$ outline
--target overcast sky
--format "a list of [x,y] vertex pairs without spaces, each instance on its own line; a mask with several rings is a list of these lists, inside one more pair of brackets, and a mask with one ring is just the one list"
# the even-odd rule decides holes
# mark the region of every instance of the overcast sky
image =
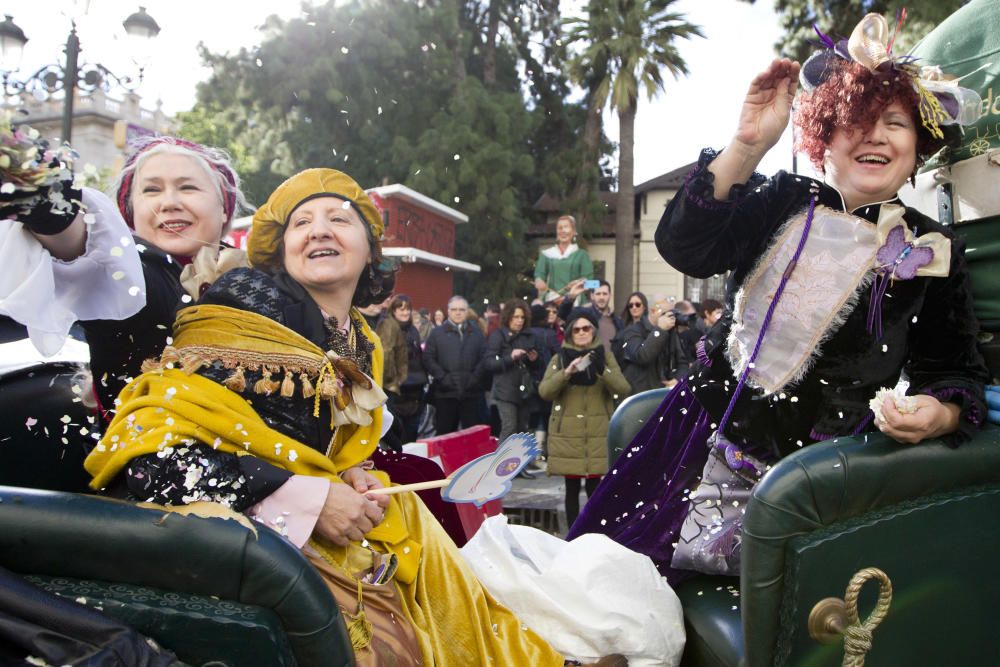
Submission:
[[[636,123],[635,184],[694,161],[701,146],[723,147],[732,133],[741,100],[751,78],[773,58],[773,46],[780,33],[771,0],[759,0],[754,4],[732,0],[679,0],[674,7],[704,29],[706,38],[677,44],[692,73],[678,82],[668,78],[665,91],[652,101],[641,99]],[[161,25],[161,34],[152,41],[145,80],[140,90],[144,106],[153,107],[159,98],[167,114],[189,109],[195,102],[195,86],[211,72],[202,67],[196,48],[201,41],[213,52],[233,52],[260,42],[258,27],[272,13],[287,18],[300,14],[299,0],[143,0],[148,12]],[[134,74],[136,67],[125,55],[133,51],[120,23],[139,6],[118,0],[49,0],[29,2],[6,0],[0,3],[0,13],[10,14],[29,38],[21,65],[21,73],[30,73],[42,65],[64,59],[62,48],[70,27],[70,16],[76,16],[85,62],[101,62],[118,75]],[[764,172],[791,168],[790,132],[761,164]],[[617,119],[609,114],[606,125],[608,135],[617,140]]]

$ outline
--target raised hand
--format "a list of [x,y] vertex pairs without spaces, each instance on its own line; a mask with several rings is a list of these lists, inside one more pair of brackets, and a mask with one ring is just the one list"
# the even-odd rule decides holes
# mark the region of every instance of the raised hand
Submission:
[[734,140],[749,148],[756,149],[761,156],[778,142],[788,123],[794,97],[798,84],[800,64],[785,58],[775,60],[752,80],[742,107]]
[[725,200],[729,195],[732,185],[744,183],[749,179],[767,151],[777,143],[788,123],[794,96],[798,85],[799,64],[786,58],[775,60],[762,72],[753,79],[742,106],[736,133],[726,148],[707,168],[714,174],[713,195],[716,200]]

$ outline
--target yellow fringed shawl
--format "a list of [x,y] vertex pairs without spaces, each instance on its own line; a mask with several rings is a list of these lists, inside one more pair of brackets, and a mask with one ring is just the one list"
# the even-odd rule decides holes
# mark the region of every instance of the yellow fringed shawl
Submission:
[[[338,427],[328,456],[267,426],[244,398],[210,379],[173,368],[145,372],[124,388],[119,397],[120,407],[102,439],[85,461],[85,469],[94,477],[90,484],[95,490],[106,487],[132,459],[196,441],[235,455],[251,454],[295,474],[323,477],[341,483],[338,473],[367,459],[378,445],[382,422],[382,407],[371,408],[368,425],[348,424]],[[263,356],[268,364],[283,356],[291,363],[313,363],[323,369],[325,354],[308,340],[266,317],[223,306],[197,306],[181,311],[176,322],[174,346],[182,357],[193,350]],[[371,542],[380,542],[400,559],[397,577],[404,583],[415,579],[422,546],[411,538],[397,501],[393,497],[383,521],[365,537]],[[375,344],[371,373],[378,383],[382,370],[382,350],[380,342],[360,317],[362,333]],[[387,486],[390,482],[386,474],[373,472]],[[298,397],[274,400],[306,400]]]

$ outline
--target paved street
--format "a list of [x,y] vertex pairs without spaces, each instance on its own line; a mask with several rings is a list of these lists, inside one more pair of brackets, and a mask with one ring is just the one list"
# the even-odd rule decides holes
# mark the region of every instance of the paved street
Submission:
[[[534,479],[515,478],[513,488],[503,500],[504,512],[511,524],[529,525],[563,537],[567,530],[564,508],[565,485],[563,476],[548,476],[543,472],[538,472]],[[585,495],[581,493],[581,507],[585,500]],[[544,462],[539,464],[544,467]]]

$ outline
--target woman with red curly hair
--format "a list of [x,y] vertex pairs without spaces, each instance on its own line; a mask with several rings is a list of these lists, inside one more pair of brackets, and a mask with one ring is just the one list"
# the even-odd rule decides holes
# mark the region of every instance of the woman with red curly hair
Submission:
[[[945,144],[946,132],[975,120],[979,101],[974,92],[940,82],[940,72],[893,55],[886,20],[872,13],[841,44],[824,37],[826,48],[802,64],[778,58],[750,83],[734,137],[720,154],[707,149],[663,215],[654,239],[661,254],[677,271],[700,278],[729,273],[723,320],[699,341],[692,373],[675,387],[596,493],[568,535],[599,531],[650,557],[676,583],[689,568],[718,574],[738,572],[741,513],[750,486],[769,464],[810,443],[879,429],[900,442],[914,444],[936,437],[956,447],[977,431],[986,413],[982,389],[988,373],[976,346],[977,329],[962,244],[947,228],[901,203],[896,194],[919,165]],[[817,179],[784,172],[767,179],[754,170],[788,125],[799,81],[805,90],[794,113],[801,149],[823,176]],[[895,387],[903,373],[910,385],[869,408],[880,388]],[[739,477],[747,480],[742,500],[730,497]],[[706,485],[714,481],[721,497],[704,502]]]

